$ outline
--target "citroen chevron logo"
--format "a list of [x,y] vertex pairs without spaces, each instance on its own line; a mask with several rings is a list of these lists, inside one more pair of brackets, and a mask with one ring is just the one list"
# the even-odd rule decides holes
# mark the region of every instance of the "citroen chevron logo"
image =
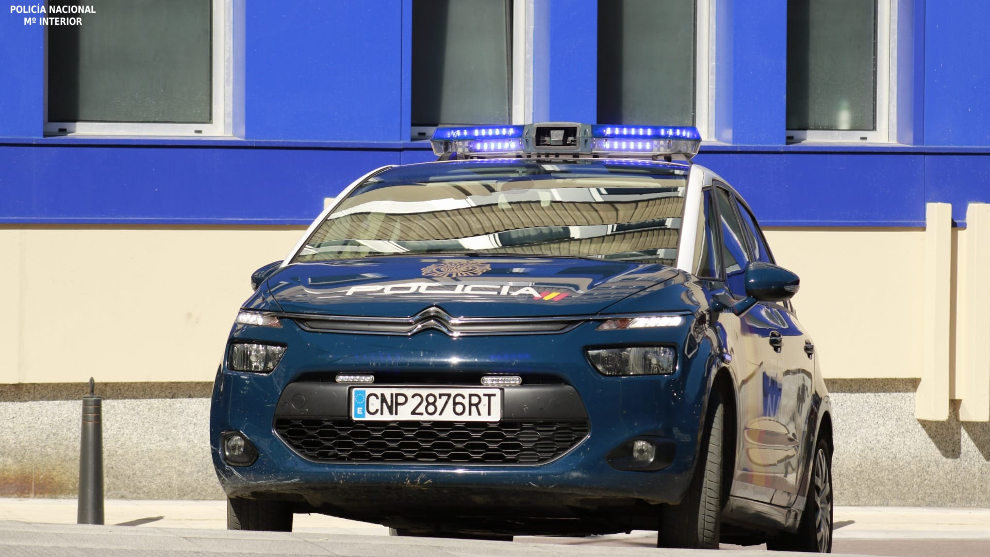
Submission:
[[436,306],[431,306],[421,311],[411,318],[411,327],[408,333],[411,335],[426,329],[435,329],[451,336],[459,336],[459,333],[451,329],[451,323],[452,317],[440,308]]

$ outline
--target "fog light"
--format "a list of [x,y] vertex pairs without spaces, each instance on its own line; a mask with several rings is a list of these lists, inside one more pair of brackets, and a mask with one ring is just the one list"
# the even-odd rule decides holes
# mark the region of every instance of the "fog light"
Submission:
[[236,431],[224,433],[221,438],[221,448],[224,461],[230,465],[235,466],[248,466],[254,463],[258,456],[258,451],[250,441],[241,433]]
[[653,461],[656,455],[656,447],[652,442],[645,440],[635,440],[632,446],[632,457],[634,461],[640,462],[647,464]]
[[286,347],[277,345],[257,343],[232,343],[230,347],[228,361],[229,368],[235,371],[243,371],[261,373],[270,373],[276,367],[286,351]]
[[635,346],[631,347],[586,349],[586,353],[589,360],[600,373],[607,376],[668,375],[674,373],[676,366],[676,354],[673,348],[666,346]]
[[665,469],[673,463],[676,448],[675,441],[654,435],[640,435],[635,438],[630,439],[615,447],[607,456],[608,463],[617,470],[650,472]]

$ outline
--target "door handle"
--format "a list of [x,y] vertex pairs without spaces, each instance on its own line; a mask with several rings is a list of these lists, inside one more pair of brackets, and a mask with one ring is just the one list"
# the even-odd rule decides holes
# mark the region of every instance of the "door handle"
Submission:
[[807,355],[809,359],[813,357],[815,350],[814,343],[809,340],[806,340],[804,346],[804,350]]
[[782,342],[782,337],[779,331],[774,330],[769,333],[769,342],[771,346],[777,352],[781,352]]

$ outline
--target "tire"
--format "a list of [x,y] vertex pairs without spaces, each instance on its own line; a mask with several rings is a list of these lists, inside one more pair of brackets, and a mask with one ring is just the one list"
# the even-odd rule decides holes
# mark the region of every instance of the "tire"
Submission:
[[813,461],[812,474],[805,506],[797,532],[793,534],[786,534],[768,541],[767,547],[773,550],[830,553],[832,548],[833,520],[833,491],[831,469],[831,453],[828,441],[820,438],[817,443]]
[[708,412],[696,469],[687,493],[680,504],[665,507],[662,511],[657,546],[661,547],[718,549],[720,534],[720,516],[722,504],[724,417],[724,406],[716,390],[710,397]]
[[271,501],[263,501],[248,499],[228,498],[227,513],[227,530],[277,531],[292,532],[293,515],[289,506],[284,503]]

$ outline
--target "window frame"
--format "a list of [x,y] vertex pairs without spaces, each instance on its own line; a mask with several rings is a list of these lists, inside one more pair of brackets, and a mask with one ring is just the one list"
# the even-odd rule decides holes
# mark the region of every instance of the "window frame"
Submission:
[[211,0],[212,15],[211,42],[211,123],[156,123],[134,122],[70,122],[48,121],[48,59],[49,53],[46,27],[44,67],[45,82],[44,115],[44,132],[45,136],[88,135],[175,136],[232,136],[232,104],[233,86],[232,66],[233,50],[232,44],[233,17],[232,0]]
[[877,0],[877,22],[875,52],[876,56],[876,88],[874,92],[875,106],[875,125],[873,130],[786,130],[786,140],[788,144],[806,142],[891,143],[896,141],[897,134],[896,125],[897,103],[896,87],[897,51],[897,0]]
[[703,140],[714,139],[714,107],[715,97],[713,89],[716,81],[714,57],[716,32],[715,27],[716,22],[714,0],[697,0],[696,4],[695,87],[695,126],[698,130]]
[[[698,211],[699,217],[703,217],[707,207],[710,218],[699,220],[704,220],[703,228],[710,232],[713,250],[711,254],[711,264],[717,273],[713,276],[700,274],[700,265],[704,248],[703,244],[700,251],[692,254],[691,273],[700,280],[719,282],[725,282],[724,267],[721,260],[721,233],[718,212],[715,199],[715,186],[709,182],[700,191],[701,200]],[[702,227],[698,226],[699,232]]]
[[[727,289],[736,297],[745,297],[745,292],[740,293],[733,291],[732,282],[738,277],[744,277],[747,267],[754,260],[752,250],[747,237],[747,230],[735,208],[737,197],[734,191],[723,182],[714,179],[712,186],[712,199],[716,212],[720,245],[719,243],[720,253],[728,252],[727,241],[723,233],[723,227],[733,228],[725,218],[733,217],[738,225],[741,232],[739,240],[746,261],[739,269],[730,273],[726,265],[725,257],[720,257],[721,271]],[[724,212],[719,196],[720,191],[725,194],[728,206]],[[738,265],[740,261],[734,261]]]

